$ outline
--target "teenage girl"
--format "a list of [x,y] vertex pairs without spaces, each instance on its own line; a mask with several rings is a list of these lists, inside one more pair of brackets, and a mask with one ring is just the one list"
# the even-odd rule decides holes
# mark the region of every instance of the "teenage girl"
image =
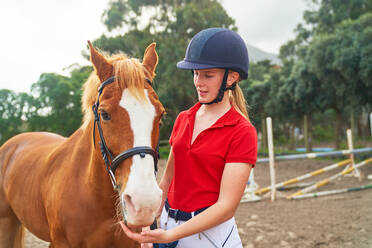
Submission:
[[247,78],[249,61],[246,45],[240,36],[233,31],[221,28],[209,28],[197,33],[189,43],[184,60],[177,63],[178,68],[192,70],[194,78],[194,83],[198,96],[198,103],[186,111],[180,113],[175,122],[170,139],[171,149],[164,174],[159,185],[163,192],[163,203],[160,221],[160,229],[143,231],[139,234],[133,232],[121,224],[127,236],[141,243],[159,243],[157,247],[197,248],[242,247],[242,245],[234,219],[234,215],[244,191],[251,169],[255,165],[257,156],[257,139],[256,130],[249,120],[244,97],[238,85],[239,81]]

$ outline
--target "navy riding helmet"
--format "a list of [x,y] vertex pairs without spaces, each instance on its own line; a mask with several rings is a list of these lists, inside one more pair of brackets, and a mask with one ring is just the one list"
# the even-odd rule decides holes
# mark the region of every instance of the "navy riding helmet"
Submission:
[[177,63],[177,67],[181,69],[194,70],[214,68],[221,68],[225,69],[224,77],[218,95],[214,101],[205,104],[210,104],[219,102],[223,100],[224,91],[235,88],[235,84],[229,88],[226,88],[226,82],[229,69],[238,72],[241,79],[246,79],[248,76],[248,71],[249,61],[247,48],[242,38],[236,33],[230,30],[222,28],[208,28],[197,33],[192,39],[188,45],[184,60]]

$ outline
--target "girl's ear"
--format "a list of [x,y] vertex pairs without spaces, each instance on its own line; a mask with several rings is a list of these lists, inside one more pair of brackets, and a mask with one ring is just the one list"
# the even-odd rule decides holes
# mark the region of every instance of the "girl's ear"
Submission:
[[228,77],[227,80],[227,86],[231,86],[234,83],[239,81],[240,77],[239,73],[235,71],[229,71]]

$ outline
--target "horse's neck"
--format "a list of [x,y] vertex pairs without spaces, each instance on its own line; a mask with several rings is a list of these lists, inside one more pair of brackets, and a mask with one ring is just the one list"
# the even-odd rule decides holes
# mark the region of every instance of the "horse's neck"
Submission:
[[80,127],[66,142],[69,146],[73,146],[73,151],[72,158],[82,162],[75,165],[79,168],[75,168],[80,171],[84,176],[84,180],[86,184],[94,190],[99,187],[102,191],[104,184],[109,191],[112,188],[108,173],[107,174],[106,168],[100,153],[99,154],[99,149],[95,149],[95,146],[99,147],[99,141],[97,140],[94,146],[93,139],[93,125],[92,123],[87,126],[84,129]]

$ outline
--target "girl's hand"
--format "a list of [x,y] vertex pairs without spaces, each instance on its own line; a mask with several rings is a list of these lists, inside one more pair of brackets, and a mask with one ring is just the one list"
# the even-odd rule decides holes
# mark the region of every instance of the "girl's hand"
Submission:
[[138,233],[132,232],[121,220],[120,224],[123,230],[128,237],[140,243],[168,243],[172,241],[170,237],[168,232],[162,229],[148,230],[144,230],[140,233]]

